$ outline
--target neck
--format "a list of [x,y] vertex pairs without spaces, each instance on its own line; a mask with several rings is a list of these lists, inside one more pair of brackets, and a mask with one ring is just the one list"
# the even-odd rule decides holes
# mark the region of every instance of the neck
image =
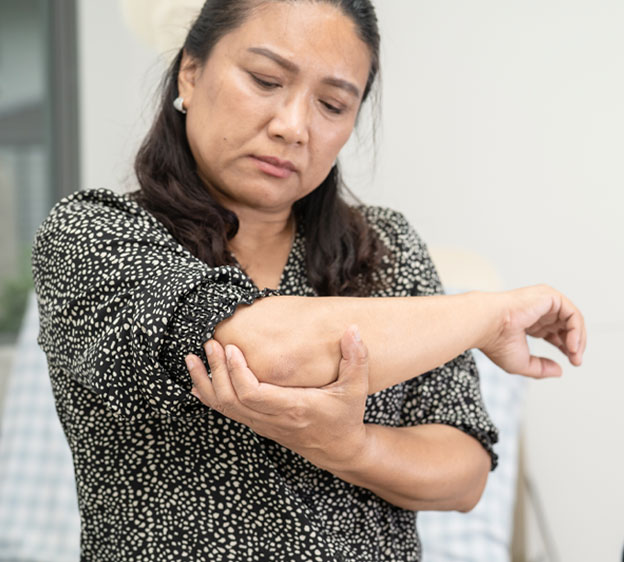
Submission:
[[291,250],[295,231],[295,221],[291,214],[278,220],[277,217],[247,216],[239,214],[239,229],[236,235],[229,243],[230,250],[235,256],[238,262],[246,273],[255,283],[260,288],[278,288],[281,276]]
[[231,199],[224,193],[216,189],[212,189],[213,196],[226,208],[235,213],[238,219],[239,227],[236,235],[228,242],[228,248],[234,255],[236,259],[247,275],[261,288],[267,287],[277,288],[291,249],[295,233],[295,222],[291,206],[286,206],[279,208],[260,208],[256,206],[251,206]]
[[267,214],[253,210],[247,211],[237,208],[236,213],[239,220],[239,228],[236,235],[229,243],[231,251],[236,255],[243,254],[252,254],[258,251],[265,253],[274,248],[282,246],[286,243],[290,246],[294,232],[295,222],[291,212],[279,214]]

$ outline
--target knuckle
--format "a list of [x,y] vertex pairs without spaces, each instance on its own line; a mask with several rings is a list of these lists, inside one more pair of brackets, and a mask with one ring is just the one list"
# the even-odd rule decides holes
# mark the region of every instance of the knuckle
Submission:
[[293,405],[291,407],[288,413],[291,423],[296,427],[300,429],[307,425],[307,418],[308,410],[307,405],[303,403],[303,401],[299,400]]
[[359,368],[364,369],[368,369],[369,362],[368,359],[368,355],[366,352],[364,355],[358,356],[356,360],[356,364]]
[[297,405],[292,408],[290,412],[290,417],[297,423],[301,423],[301,421],[305,418],[306,412],[305,408],[303,406]]

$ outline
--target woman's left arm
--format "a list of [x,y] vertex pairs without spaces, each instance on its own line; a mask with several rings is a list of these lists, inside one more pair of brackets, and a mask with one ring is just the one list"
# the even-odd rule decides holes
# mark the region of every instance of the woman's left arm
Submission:
[[206,405],[237,421],[245,424],[262,436],[270,438],[301,455],[317,466],[350,483],[370,490],[390,503],[408,510],[451,510],[468,511],[476,505],[484,488],[490,466],[490,457],[478,441],[457,428],[436,424],[407,427],[390,427],[364,423],[364,410],[368,388],[368,358],[366,349],[356,329],[350,329],[341,340],[342,357],[337,381],[322,388],[287,388],[259,382],[247,366],[244,356],[235,346],[226,346],[227,352],[215,341],[206,343],[206,351],[212,374],[210,379],[202,362],[196,356],[188,356],[187,362],[194,384],[193,394]]
[[363,452],[352,465],[333,472],[341,479],[370,490],[390,503],[404,509],[419,511],[433,510],[438,511],[452,510],[467,512],[475,507],[482,495],[491,465],[490,457],[481,444],[474,438],[454,427],[437,424],[403,427],[390,427],[367,423],[366,428],[368,436]]

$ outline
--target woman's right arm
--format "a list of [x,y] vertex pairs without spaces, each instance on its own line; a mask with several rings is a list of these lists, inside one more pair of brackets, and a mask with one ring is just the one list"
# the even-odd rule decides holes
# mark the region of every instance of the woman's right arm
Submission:
[[125,415],[134,415],[152,408],[171,416],[197,410],[188,394],[191,382],[182,360],[187,353],[199,353],[204,342],[216,333],[221,343],[235,343],[243,350],[260,379],[281,384],[319,386],[335,378],[340,357],[339,342],[348,324],[357,323],[368,342],[378,341],[371,350],[371,389],[379,389],[416,375],[480,343],[500,328],[500,300],[472,294],[456,297],[426,297],[377,299],[278,297],[257,300],[261,295],[243,273],[231,267],[210,268],[179,246],[153,217],[132,202],[106,191],[79,192],[59,204],[40,228],[33,249],[33,269],[41,317],[40,343],[55,366],[105,398],[110,406]]
[[557,346],[575,366],[580,364],[585,346],[585,329],[581,312],[558,291],[546,286],[538,286],[500,293],[474,292],[451,296],[379,298],[324,298],[282,297],[265,299],[240,310],[217,327],[215,338],[223,345],[233,343],[243,351],[251,368],[261,381],[287,386],[322,386],[336,379],[340,357],[340,339],[350,325],[357,324],[369,348],[369,392],[373,393],[433,369],[470,348],[480,348],[495,362],[507,371],[539,378],[560,375],[560,367],[552,361],[531,356],[526,341],[526,335],[541,337]]

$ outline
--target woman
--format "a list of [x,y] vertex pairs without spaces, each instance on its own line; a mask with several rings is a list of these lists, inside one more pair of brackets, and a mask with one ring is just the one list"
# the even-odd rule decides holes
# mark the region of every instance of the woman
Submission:
[[[340,199],[337,155],[349,136],[378,71],[379,41],[374,10],[367,0],[326,0],[308,1],[208,0],[166,77],[161,110],[136,159],[140,191],[124,198],[105,191],[80,192],[61,202],[42,226],[35,241],[33,264],[41,317],[41,344],[47,354],[58,411],[74,456],[82,524],[83,560],[419,560],[414,511],[421,509],[469,509],[477,502],[494,459],[496,432],[482,406],[474,364],[466,349],[478,346],[506,370],[537,377],[558,375],[558,364],[529,356],[525,334],[543,337],[560,348],[573,364],[580,364],[585,344],[584,322],[578,310],[563,296],[547,286],[489,295],[434,296],[441,286],[422,243],[400,214],[380,208],[349,206]],[[203,344],[213,379],[199,358]]]

